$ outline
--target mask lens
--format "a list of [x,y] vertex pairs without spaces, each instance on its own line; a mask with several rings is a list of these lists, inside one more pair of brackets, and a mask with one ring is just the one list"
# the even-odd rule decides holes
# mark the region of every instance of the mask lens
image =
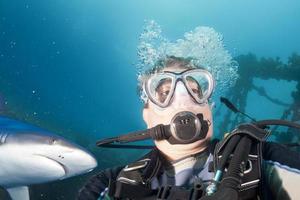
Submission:
[[185,86],[189,93],[196,102],[200,104],[205,103],[211,95],[214,85],[213,79],[211,75],[208,71],[200,69],[193,69],[191,70],[184,71],[180,73],[172,72],[167,72],[155,74],[148,79],[145,83],[144,88],[147,95],[153,103],[163,108],[167,107],[170,102],[175,90],[176,84],[179,81],[183,81]]
[[185,75],[185,83],[190,93],[198,103],[202,103],[208,99],[211,94],[212,91],[211,90],[212,81],[211,77],[207,74],[202,72],[196,71],[191,71]]
[[171,98],[173,89],[173,81],[172,77],[168,76],[164,74],[159,74],[155,76],[154,76],[148,80],[147,89],[149,95],[154,102],[161,106],[165,106]]

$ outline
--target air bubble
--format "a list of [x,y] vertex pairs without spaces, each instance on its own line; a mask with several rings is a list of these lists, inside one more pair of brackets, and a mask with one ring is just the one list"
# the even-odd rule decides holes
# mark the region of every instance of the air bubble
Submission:
[[225,48],[223,42],[223,36],[210,27],[200,26],[191,31],[184,33],[184,37],[175,41],[175,42],[168,41],[168,39],[161,34],[162,30],[159,24],[157,24],[154,20],[150,20],[146,24],[143,31],[140,36],[140,42],[138,46],[138,52],[139,62],[137,66],[138,74],[139,77],[150,69],[155,68],[155,64],[160,60],[165,58],[168,56],[173,56],[187,58],[192,58],[192,63],[205,68],[212,73],[216,83],[215,95],[216,94],[224,93],[229,88],[233,86],[238,77],[237,71],[238,69],[238,64],[233,59],[229,52]]

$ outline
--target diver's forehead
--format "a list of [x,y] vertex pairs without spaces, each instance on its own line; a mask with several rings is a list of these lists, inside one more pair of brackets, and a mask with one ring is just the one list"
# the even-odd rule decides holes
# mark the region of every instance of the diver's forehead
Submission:
[[161,72],[165,72],[169,71],[170,72],[174,72],[178,73],[188,70],[186,69],[191,69],[187,67],[183,67],[178,65],[171,65],[173,66],[164,67]]

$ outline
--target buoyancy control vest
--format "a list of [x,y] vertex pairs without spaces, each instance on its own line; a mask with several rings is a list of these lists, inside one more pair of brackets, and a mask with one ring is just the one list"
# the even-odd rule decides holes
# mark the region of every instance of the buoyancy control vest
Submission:
[[212,142],[210,148],[213,155],[213,160],[210,164],[209,170],[215,173],[215,177],[208,186],[203,184],[201,180],[195,181],[194,185],[189,188],[169,185],[163,185],[156,189],[151,189],[151,183],[154,177],[158,177],[163,174],[164,169],[161,155],[158,149],[155,148],[145,156],[137,161],[128,165],[121,170],[116,180],[110,180],[108,192],[109,196],[115,199],[140,200],[160,199],[158,200],[168,199],[185,200],[228,199],[232,200],[237,199],[257,199],[260,194],[260,189],[262,173],[261,169],[262,159],[262,143],[267,136],[268,132],[252,124],[243,124],[230,133],[227,137],[217,143]]

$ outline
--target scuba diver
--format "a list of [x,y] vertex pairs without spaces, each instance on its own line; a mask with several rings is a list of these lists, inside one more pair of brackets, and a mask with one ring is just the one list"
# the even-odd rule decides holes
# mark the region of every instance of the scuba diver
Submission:
[[[280,120],[268,120],[242,124],[219,141],[213,139],[212,94],[221,84],[217,84],[220,78],[227,76],[227,81],[223,82],[223,86],[229,88],[237,70],[231,67],[233,62],[227,51],[223,49],[222,37],[211,28],[207,27],[199,27],[185,35],[185,39],[179,40],[175,43],[168,43],[159,35],[161,31],[152,21],[149,26],[145,28],[146,32],[141,35],[142,41],[139,50],[139,57],[149,66],[139,77],[139,90],[144,103],[143,112],[143,117],[148,129],[102,140],[96,143],[101,147],[125,148],[130,146],[124,144],[130,142],[152,139],[155,145],[146,155],[134,162],[124,166],[107,169],[91,177],[79,191],[78,200],[107,200],[111,199],[130,200],[214,200],[257,199],[300,199],[300,192],[297,185],[300,181],[300,154],[280,144],[265,141],[270,133],[268,126],[273,125],[284,125],[300,129],[299,125],[294,123]],[[157,43],[150,44],[153,40],[148,38],[161,39],[161,47],[156,51],[152,49]],[[224,103],[236,112],[235,108],[223,99]],[[136,145],[131,145],[132,149],[141,147]],[[157,54],[164,52],[163,56]]]
[[[154,138],[155,148],[142,158],[126,166],[105,170],[92,177],[80,191],[78,200],[107,199],[176,199],[180,200],[187,199],[226,199],[228,193],[228,199],[293,199],[300,198],[300,192],[296,190],[297,184],[300,179],[300,154],[278,144],[264,141],[269,133],[261,128],[250,124],[245,124],[234,130],[230,135],[236,135],[236,137],[228,136],[217,144],[210,140],[213,134],[213,124],[211,108],[208,102],[214,88],[214,81],[211,73],[199,66],[195,66],[186,59],[171,56],[166,59],[160,69],[149,73],[145,77],[142,90],[147,99],[143,111],[143,117],[148,127],[148,137],[146,132],[130,134],[123,141],[135,141],[150,137]],[[222,181],[217,180],[221,169],[228,172],[223,177]],[[101,143],[112,143],[106,140]],[[119,142],[122,138],[118,138]]]

